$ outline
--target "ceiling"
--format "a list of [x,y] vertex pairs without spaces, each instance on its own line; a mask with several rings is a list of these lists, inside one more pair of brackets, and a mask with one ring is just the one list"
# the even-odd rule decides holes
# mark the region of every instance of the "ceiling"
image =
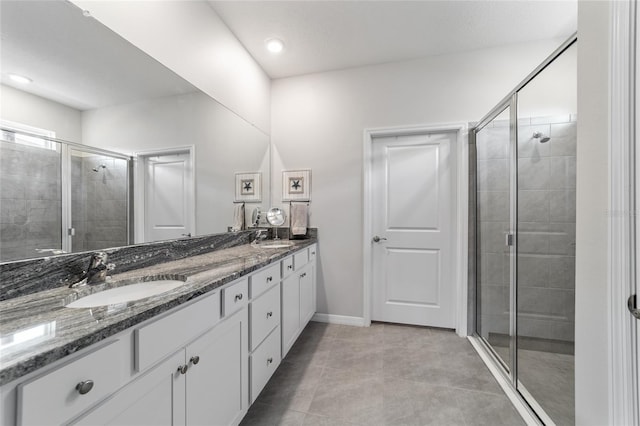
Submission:
[[[79,110],[84,110],[197,91],[197,89],[92,18],[84,17],[80,9],[65,1],[42,0],[38,1],[0,1],[0,26],[1,42],[0,59],[2,66],[1,83],[63,104]],[[8,78],[9,72],[22,75],[34,80],[30,85],[19,85]]]
[[[208,0],[212,7],[271,78],[276,78],[412,59],[422,57],[548,39],[567,38],[577,30],[577,0],[513,0],[381,1],[226,1]],[[276,56],[265,49],[264,40],[275,36],[285,42],[285,50]]]

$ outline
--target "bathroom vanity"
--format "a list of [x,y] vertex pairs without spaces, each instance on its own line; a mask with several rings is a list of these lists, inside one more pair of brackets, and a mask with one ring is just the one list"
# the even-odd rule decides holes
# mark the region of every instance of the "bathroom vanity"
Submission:
[[290,247],[264,248],[254,244],[245,244],[116,274],[110,280],[114,283],[145,277],[183,279],[184,285],[156,296],[117,305],[78,309],[63,307],[73,299],[83,295],[80,290],[59,287],[0,302],[3,349],[0,355],[2,424],[34,425],[55,424],[200,424],[223,425],[238,424],[316,310],[316,241],[312,239],[293,242]]

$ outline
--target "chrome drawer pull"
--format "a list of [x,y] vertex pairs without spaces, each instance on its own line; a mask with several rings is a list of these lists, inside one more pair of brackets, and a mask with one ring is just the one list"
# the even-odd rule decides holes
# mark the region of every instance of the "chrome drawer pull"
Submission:
[[267,318],[269,318],[273,316],[273,312],[267,312]]
[[274,279],[272,278],[274,277],[271,276],[267,277],[266,281],[269,282],[270,282]]
[[184,375],[185,374],[187,373],[188,367],[187,365],[182,365],[178,367],[177,371]]
[[273,363],[273,358],[271,357],[267,359],[267,365],[268,365],[272,363]]
[[243,295],[241,292],[240,294],[236,294],[235,296],[235,300],[236,302],[243,299]]
[[190,362],[191,363],[195,365],[199,364],[200,358],[197,354],[196,356],[191,357]]
[[304,273],[300,275],[300,278],[303,278],[308,274]]
[[80,382],[77,384],[75,389],[82,395],[89,393],[92,389],[95,383],[91,380],[87,380]]
[[293,265],[289,265],[286,267],[290,270],[293,269]]

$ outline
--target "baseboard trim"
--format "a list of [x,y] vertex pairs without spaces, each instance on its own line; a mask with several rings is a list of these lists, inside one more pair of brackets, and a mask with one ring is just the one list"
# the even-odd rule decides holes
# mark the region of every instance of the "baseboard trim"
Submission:
[[317,322],[346,325],[364,327],[365,323],[364,318],[360,317],[347,316],[330,314],[315,313],[311,320]]

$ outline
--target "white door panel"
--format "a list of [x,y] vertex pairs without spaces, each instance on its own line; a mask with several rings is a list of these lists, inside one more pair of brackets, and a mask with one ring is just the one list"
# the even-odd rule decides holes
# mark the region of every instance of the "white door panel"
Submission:
[[373,287],[372,320],[455,328],[455,293],[451,255],[453,200],[450,168],[456,163],[451,154],[451,144],[455,142],[456,134],[452,132],[418,135],[377,138],[373,140],[373,233],[382,239],[373,243]]
[[190,153],[185,153],[154,156],[145,158],[145,241],[154,241],[177,238],[193,233],[191,220],[192,216],[193,203],[191,187],[192,185],[193,173]]

